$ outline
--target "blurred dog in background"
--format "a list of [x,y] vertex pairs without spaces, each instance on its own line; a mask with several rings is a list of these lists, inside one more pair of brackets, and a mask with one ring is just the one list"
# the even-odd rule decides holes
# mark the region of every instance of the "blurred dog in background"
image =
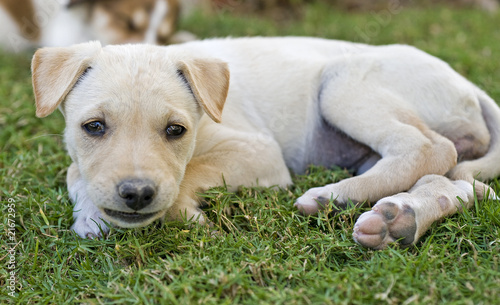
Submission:
[[103,44],[137,43],[166,44],[192,40],[193,36],[189,33],[176,31],[180,8],[179,0],[0,0],[0,47],[8,51],[16,52],[40,46],[65,46],[90,40],[98,40]]

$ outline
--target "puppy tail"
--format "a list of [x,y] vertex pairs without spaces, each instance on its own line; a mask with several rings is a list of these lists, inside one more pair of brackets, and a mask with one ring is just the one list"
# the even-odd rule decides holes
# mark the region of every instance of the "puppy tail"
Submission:
[[494,191],[489,186],[477,180],[483,180],[492,179],[500,176],[500,108],[493,99],[480,89],[476,89],[477,95],[481,108],[483,118],[490,133],[490,143],[488,151],[484,156],[475,160],[467,161],[460,163],[447,174],[452,180],[464,180],[470,182],[475,186],[476,193],[479,199],[487,196],[491,199],[499,200]]

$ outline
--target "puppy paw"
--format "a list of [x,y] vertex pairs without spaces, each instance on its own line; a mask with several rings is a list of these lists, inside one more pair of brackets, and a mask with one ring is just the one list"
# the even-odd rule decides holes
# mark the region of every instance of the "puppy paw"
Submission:
[[70,229],[83,238],[94,239],[98,239],[103,237],[103,234],[106,235],[109,233],[109,228],[102,219],[101,213],[98,211],[90,215],[80,215],[74,219],[76,220]]
[[310,189],[300,197],[297,200],[294,205],[302,214],[306,215],[310,215],[315,214],[319,211],[327,208],[332,198],[336,209],[345,209],[346,205],[337,201],[337,198],[327,185],[324,187],[319,187]]
[[389,201],[376,204],[371,211],[363,213],[358,219],[354,227],[353,239],[362,246],[379,250],[386,248],[388,244],[397,241],[402,245],[411,245],[415,240],[415,236],[417,229],[415,214],[414,210],[407,204],[398,205]]

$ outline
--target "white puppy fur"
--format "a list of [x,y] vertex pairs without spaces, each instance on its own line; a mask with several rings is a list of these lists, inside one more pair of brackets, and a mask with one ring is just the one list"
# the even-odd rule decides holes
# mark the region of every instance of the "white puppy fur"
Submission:
[[298,199],[294,205],[303,213],[310,214],[329,206],[343,209],[349,200],[377,202],[371,211],[361,216],[355,227],[354,238],[359,244],[378,249],[397,239],[404,245],[414,244],[435,220],[458,211],[462,203],[467,207],[472,204],[474,195],[495,197],[492,189],[475,179],[489,179],[500,175],[500,109],[489,96],[454,71],[444,62],[412,47],[402,45],[372,46],[319,38],[276,38],[215,39],[165,47],[139,45],[109,46],[103,48],[96,42],[64,48],[43,48],[33,57],[33,81],[38,117],[46,116],[59,107],[66,119],[65,142],[73,162],[68,173],[68,185],[75,209],[73,229],[81,236],[99,236],[109,230],[100,219],[122,227],[144,226],[159,218],[205,220],[195,193],[225,183],[233,190],[241,185],[286,186],[292,184],[289,169],[302,174],[310,163],[328,166],[339,165],[355,171],[358,175],[336,183],[311,189]]

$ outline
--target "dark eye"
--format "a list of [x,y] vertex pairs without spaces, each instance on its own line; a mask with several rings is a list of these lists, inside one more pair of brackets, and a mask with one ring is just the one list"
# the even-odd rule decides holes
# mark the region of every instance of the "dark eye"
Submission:
[[86,123],[83,125],[83,129],[89,134],[95,136],[100,136],[104,135],[105,131],[105,125],[103,122],[99,121],[91,121],[93,122]]
[[168,127],[167,125],[166,131],[167,137],[172,138],[177,138],[181,136],[185,133],[186,129],[183,126],[179,125],[169,125]]
[[134,32],[138,30],[138,29],[136,25],[132,19],[128,19],[127,22],[127,27],[129,31]]

